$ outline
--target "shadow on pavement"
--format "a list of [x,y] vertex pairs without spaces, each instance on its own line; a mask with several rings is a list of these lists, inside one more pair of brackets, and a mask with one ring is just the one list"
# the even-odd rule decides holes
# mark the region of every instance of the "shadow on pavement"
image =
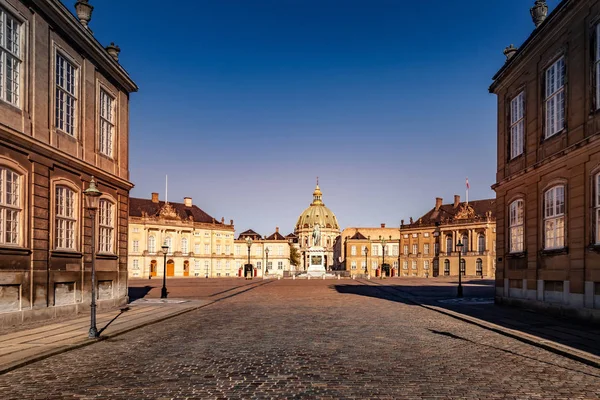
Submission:
[[600,327],[585,323],[578,320],[540,313],[534,310],[490,304],[493,298],[494,286],[476,286],[469,281],[465,282],[464,292],[466,296],[462,299],[456,299],[456,287],[449,285],[435,285],[419,286],[399,284],[387,285],[383,282],[373,280],[368,284],[334,285],[333,288],[340,293],[372,297],[412,305],[427,305],[450,311],[528,334],[600,356]]
[[155,287],[146,285],[147,286],[141,287],[129,287],[128,290],[129,301],[130,303],[134,301],[145,297],[145,296]]

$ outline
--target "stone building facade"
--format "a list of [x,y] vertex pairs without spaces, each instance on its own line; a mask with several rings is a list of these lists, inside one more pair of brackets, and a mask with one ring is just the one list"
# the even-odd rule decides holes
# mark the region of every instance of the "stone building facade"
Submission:
[[303,211],[299,217],[295,226],[294,233],[297,238],[298,249],[300,254],[300,263],[298,270],[303,271],[308,269],[308,250],[315,245],[313,237],[315,226],[319,226],[321,238],[321,245],[325,252],[325,265],[326,269],[332,269],[335,263],[334,252],[334,247],[336,240],[340,234],[339,224],[335,215],[322,201],[322,193],[317,181],[316,187],[313,193],[313,200],[309,207]]
[[78,2],[79,20],[58,0],[1,0],[0,5],[0,123],[0,323],[16,323],[32,319],[49,318],[90,308],[91,220],[82,195],[93,175],[102,193],[96,234],[99,308],[127,302],[127,210],[131,185],[129,181],[129,95],[138,88],[118,61],[119,46],[102,47],[88,27],[92,7],[85,1]]
[[600,316],[600,22],[600,0],[562,0],[547,17],[548,7],[544,1],[536,1],[531,10],[536,28],[518,50],[512,45],[505,50],[507,60],[494,77],[489,90],[498,98],[498,134],[497,181],[494,187],[497,195],[498,261],[496,273],[496,295],[498,301],[550,308],[574,315],[595,318]]
[[[443,204],[442,198],[437,198],[435,205],[431,210],[415,221],[411,220],[407,225],[403,220],[398,228],[386,228],[384,223],[380,228],[347,228],[342,232],[340,257],[344,268],[352,275],[378,276],[382,272],[387,276],[416,277],[459,276],[459,267],[465,277],[494,277],[496,229],[494,200],[479,200],[467,203],[460,203],[460,196],[455,196],[453,204]],[[463,244],[460,263],[457,245],[459,241]]]
[[[251,229],[241,233],[235,243],[235,255],[236,269],[240,275],[245,264],[252,264],[255,277],[280,277],[287,276],[293,268],[290,263],[290,248],[293,244],[292,240],[281,235],[277,226],[275,232],[268,236],[263,237]],[[251,238],[250,248],[248,248],[248,239]]]
[[[159,201],[159,193],[152,193],[151,199],[131,198],[129,206],[129,247],[128,268],[130,277],[152,279],[153,277],[162,278],[165,272],[167,277],[232,277],[237,275],[234,254],[234,230],[233,219],[226,225],[223,217],[219,222],[192,203],[192,198],[186,196],[183,203],[179,203]],[[165,255],[162,249],[163,245],[169,246],[165,262]]]

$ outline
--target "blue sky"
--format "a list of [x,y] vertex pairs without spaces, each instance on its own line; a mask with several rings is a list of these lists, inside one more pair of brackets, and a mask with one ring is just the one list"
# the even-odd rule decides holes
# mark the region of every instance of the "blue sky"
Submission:
[[[237,233],[250,228],[266,236],[279,226],[284,235],[292,231],[300,213],[310,204],[317,175],[325,203],[336,214],[342,228],[352,226],[398,225],[401,219],[417,218],[433,207],[437,195],[450,203],[454,194],[465,196],[465,177],[470,177],[470,199],[495,197],[490,187],[495,181],[496,153],[496,98],[487,91],[492,77],[504,62],[503,48],[512,43],[519,46],[535,28],[528,11],[535,1],[511,0],[496,1],[304,0],[204,0],[172,3],[170,9],[161,1],[90,0],[95,7],[90,27],[104,46],[113,41],[121,47],[120,61],[141,89],[131,96],[130,165],[133,196],[149,198],[152,191],[164,199],[165,175],[169,175],[169,199],[176,202],[189,195],[194,203],[216,218],[234,219]],[[551,11],[560,0],[549,0]]]

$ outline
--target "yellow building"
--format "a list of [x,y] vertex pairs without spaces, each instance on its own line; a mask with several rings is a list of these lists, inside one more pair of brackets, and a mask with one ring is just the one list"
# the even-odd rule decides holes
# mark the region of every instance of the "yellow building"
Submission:
[[[192,204],[192,198],[188,197],[184,198],[184,203],[163,202],[158,200],[158,193],[152,193],[152,199],[130,198],[129,209],[129,224],[128,269],[130,278],[143,278],[162,277],[165,270],[168,277],[217,277],[236,276],[237,272],[234,256],[234,230],[233,219],[228,226],[223,219],[217,221],[198,207]],[[163,244],[168,246],[166,262],[162,248]]]
[[300,254],[300,263],[299,270],[306,270],[308,267],[308,250],[315,245],[314,233],[316,228],[320,233],[319,237],[320,245],[323,249],[325,254],[325,269],[332,269],[335,263],[334,254],[334,245],[340,233],[339,225],[336,216],[330,209],[326,207],[322,200],[322,194],[317,181],[317,185],[313,193],[313,201],[308,208],[304,210],[298,219],[294,230],[294,234],[297,238],[298,249]]
[[387,228],[384,223],[378,228],[373,227],[361,228],[353,227],[344,229],[340,238],[339,254],[338,258],[341,262],[341,269],[348,270],[351,276],[377,276],[381,271],[381,266],[385,264],[384,272],[389,276],[397,273],[398,267],[399,235],[399,228]]
[[279,228],[276,226],[276,231],[268,237],[263,237],[251,229],[241,233],[235,241],[235,258],[236,268],[239,274],[243,271],[244,265],[251,263],[254,277],[270,277],[287,276],[291,270],[290,263],[290,249],[291,241],[279,233]]

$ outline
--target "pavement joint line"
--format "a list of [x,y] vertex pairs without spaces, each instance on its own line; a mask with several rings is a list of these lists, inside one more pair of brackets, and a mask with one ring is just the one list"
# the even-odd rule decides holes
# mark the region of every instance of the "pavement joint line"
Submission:
[[[600,358],[592,354],[580,350],[545,339],[540,339],[533,335],[503,327],[496,324],[473,317],[460,314],[451,310],[448,310],[425,304],[417,300],[413,295],[403,292],[399,288],[394,288],[394,292],[396,296],[410,302],[415,305],[425,308],[480,327],[517,340],[543,349],[581,363],[600,369]],[[375,282],[365,281],[363,282],[376,287],[382,285]]]
[[209,306],[218,302],[246,292],[254,288],[259,287],[270,282],[259,281],[254,287],[246,287],[249,285],[243,285],[244,290],[213,300],[203,300],[205,303],[190,307],[187,307],[177,312],[140,324],[102,335],[94,340],[82,337],[82,342],[73,344],[60,345],[42,352],[35,356],[23,359],[12,363],[8,363],[4,366],[0,365],[0,376],[9,372],[47,358],[98,343],[150,325],[165,321],[174,318],[183,314],[198,310]]

